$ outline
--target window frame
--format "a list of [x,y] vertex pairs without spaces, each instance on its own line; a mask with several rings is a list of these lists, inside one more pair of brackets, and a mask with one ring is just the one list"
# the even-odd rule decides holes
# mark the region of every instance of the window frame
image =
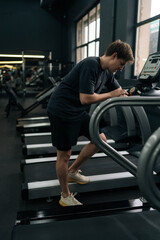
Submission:
[[[97,52],[97,43],[101,44],[100,43],[100,2],[99,2],[95,4],[97,5],[92,6],[92,8],[87,11],[81,18],[77,20],[76,25],[76,40],[75,57],[76,63],[77,63],[83,59],[89,56],[89,45],[93,43],[95,43],[95,50],[94,48],[95,53],[94,56],[99,55],[99,46],[98,49],[98,55]],[[90,22],[90,13],[95,10],[95,38],[93,40],[89,41],[89,37],[90,25],[89,20]],[[83,24],[83,20],[87,15],[87,21],[88,31],[87,38],[87,42],[83,43],[83,35],[84,29],[82,29]],[[78,32],[77,27],[80,22],[81,20],[81,44],[77,45],[77,35],[78,37],[77,30]],[[97,35],[97,21],[99,18],[99,29],[98,38]],[[82,51],[83,48],[86,48],[86,56],[83,56]],[[78,60],[77,51],[80,50],[80,57]],[[98,15],[98,11],[99,9],[99,13]]]
[[[137,67],[136,69],[138,58],[137,60],[138,50],[138,33],[139,29],[138,28],[142,26],[145,26],[146,24],[150,24],[155,21],[158,20],[159,20],[159,28],[158,37],[157,48],[157,52],[160,51],[160,14],[159,14],[157,15],[156,15],[152,17],[146,19],[138,22],[138,16],[137,18],[137,22],[135,26],[136,38],[135,53],[135,61],[134,72],[134,76],[138,77],[137,76],[141,73],[137,73]],[[140,12],[140,7],[138,4],[138,12]],[[151,37],[151,34],[150,35]]]

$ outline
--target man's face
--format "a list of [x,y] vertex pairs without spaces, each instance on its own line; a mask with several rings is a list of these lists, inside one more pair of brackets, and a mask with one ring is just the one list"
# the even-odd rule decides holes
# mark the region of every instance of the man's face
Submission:
[[117,55],[112,55],[111,58],[108,69],[110,72],[114,73],[118,70],[122,71],[126,63],[126,61],[122,59],[118,58],[117,59]]

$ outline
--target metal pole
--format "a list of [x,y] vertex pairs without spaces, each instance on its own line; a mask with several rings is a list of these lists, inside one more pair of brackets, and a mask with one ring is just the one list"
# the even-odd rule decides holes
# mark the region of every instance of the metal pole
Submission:
[[24,51],[22,51],[22,64],[23,78],[23,85],[22,83],[23,89],[23,96],[24,98],[26,94],[25,81],[25,62],[24,55]]

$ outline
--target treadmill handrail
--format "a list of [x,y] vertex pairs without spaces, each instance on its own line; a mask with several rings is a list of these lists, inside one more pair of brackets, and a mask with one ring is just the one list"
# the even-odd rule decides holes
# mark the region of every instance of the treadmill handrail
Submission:
[[[154,207],[160,211],[160,193],[159,188],[156,183],[155,174],[154,169],[155,171],[155,165],[158,159],[158,164],[159,164],[160,144],[160,126],[149,138],[144,146],[142,150],[139,158],[139,162],[137,172],[137,179],[140,190],[144,197],[151,202]],[[160,175],[156,176],[159,177],[159,176]]]
[[115,106],[148,106],[150,105],[155,106],[160,105],[160,97],[147,97],[135,96],[132,96],[128,97],[117,97],[106,100],[100,104],[98,106],[94,111],[91,117],[89,127],[90,134],[92,142],[102,151],[107,154],[115,161],[130,172],[132,174],[135,176],[137,175],[137,166],[133,164],[133,163],[123,156],[106,142],[105,142],[100,138],[99,133],[99,126],[100,120],[104,112]]

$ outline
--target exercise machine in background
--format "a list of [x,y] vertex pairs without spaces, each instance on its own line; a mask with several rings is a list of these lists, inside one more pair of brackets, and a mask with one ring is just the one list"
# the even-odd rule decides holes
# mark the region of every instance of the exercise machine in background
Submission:
[[8,118],[10,111],[10,107],[11,109],[12,104],[16,105],[21,112],[20,117],[25,116],[34,109],[49,98],[51,94],[56,88],[59,85],[60,81],[56,81],[52,78],[50,77],[49,79],[52,84],[49,87],[38,94],[35,100],[35,102],[26,108],[24,108],[20,102],[18,97],[16,93],[9,83],[6,83],[5,88],[5,90],[9,98],[9,100],[5,110],[6,111],[6,115]]

